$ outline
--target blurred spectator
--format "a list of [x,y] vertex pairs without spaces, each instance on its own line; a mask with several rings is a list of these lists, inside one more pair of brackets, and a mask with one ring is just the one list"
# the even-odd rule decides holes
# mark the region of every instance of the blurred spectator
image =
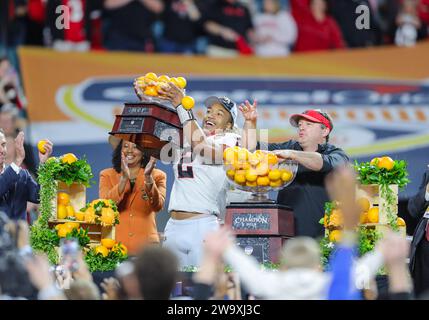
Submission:
[[397,27],[395,35],[395,44],[399,46],[405,46],[407,47],[414,46],[417,40],[427,37],[427,26],[420,20],[417,9],[418,0],[404,0],[402,3],[401,9],[396,19],[396,25]]
[[[378,4],[377,0],[356,0],[352,1],[348,0],[329,0],[329,11],[338,24],[342,32],[345,41],[348,47],[354,48],[357,47],[366,47],[378,45],[382,43],[382,35],[378,13]],[[356,20],[360,14],[356,13],[356,8],[362,5],[368,8],[370,14],[367,20],[369,23],[369,29],[358,29],[356,26]]]
[[418,6],[418,11],[420,20],[428,27],[429,27],[429,0],[420,0]]
[[[307,237],[298,237],[288,240],[282,249],[279,272],[274,272],[261,269],[255,258],[247,255],[235,244],[228,230],[221,229],[208,235],[205,244],[206,254],[211,255],[213,260],[217,256],[223,256],[224,261],[238,274],[244,286],[250,294],[263,299],[282,299],[286,300],[307,299],[327,299],[330,280],[336,276],[322,271],[320,264],[320,249],[318,244],[314,239]],[[350,285],[353,287],[358,284],[359,272],[363,268],[368,271],[368,277],[373,278],[378,270],[382,266],[383,258],[380,252],[374,251],[355,261],[352,268]]]
[[396,28],[396,18],[399,12],[402,0],[379,0],[379,6],[380,26],[383,32],[383,43],[388,44],[393,44],[395,36]]
[[158,15],[162,13],[165,4],[160,0],[106,0],[104,3],[103,24],[104,22],[104,46],[109,50],[124,50],[135,51],[154,52],[154,41],[152,31],[153,24],[155,23]]
[[25,22],[27,11],[27,0],[2,0],[0,3],[0,56],[6,54],[9,58],[11,62],[18,71],[19,67],[18,58],[16,53],[16,49],[19,45],[23,44],[25,40],[26,28]]
[[72,282],[69,289],[64,290],[65,297],[69,300],[100,300],[100,293],[96,285],[92,281],[81,279],[77,279]]
[[142,299],[147,300],[168,300],[178,277],[178,261],[175,255],[168,249],[157,246],[146,246],[137,257],[135,264],[135,269],[140,289]]
[[[24,133],[20,132],[15,140],[15,161],[11,165],[6,167],[5,160],[7,153],[5,134],[0,130],[0,208],[13,220],[27,220],[27,201],[34,203],[39,203],[39,195],[40,187],[29,173],[27,170],[20,168],[21,164],[25,157],[24,145]],[[47,142],[44,147],[47,153],[43,154],[39,151],[39,155],[40,163],[45,163],[46,161],[52,153],[52,143],[47,140]]]
[[253,23],[248,8],[236,0],[217,0],[204,14],[204,27],[208,34],[208,38],[209,44],[207,48],[207,53],[209,56],[226,57],[232,57],[237,56],[240,52],[248,54],[252,51],[248,44],[253,32]]
[[201,12],[197,3],[193,0],[167,0],[163,14],[163,18],[164,30],[163,37],[160,41],[159,46],[160,52],[167,53],[187,53],[185,54],[195,53],[196,49],[195,45],[195,41],[200,32]]
[[29,275],[24,264],[23,255],[28,247],[28,229],[23,222],[16,224],[12,223],[6,215],[2,212],[0,212],[0,286],[2,295],[1,299],[35,299],[37,296],[37,291],[35,287],[30,281]]
[[[46,6],[46,21],[49,31],[49,37],[48,41],[55,50],[64,51],[69,51],[73,50],[78,51],[86,51],[90,49],[91,39],[91,14],[94,10],[101,9],[101,5],[100,0],[48,0]],[[64,26],[58,26],[59,22]]]
[[297,28],[294,19],[287,11],[281,10],[281,5],[279,0],[263,0],[263,13],[257,14],[254,19],[255,23],[255,35],[253,39],[256,54],[260,56],[287,56],[290,52],[290,48],[295,42],[297,35]]
[[345,46],[341,32],[337,24],[334,19],[327,15],[327,5],[325,0],[290,0],[292,10],[292,14],[298,26],[298,37],[295,48],[296,51],[307,51],[324,50],[344,48]]
[[10,62],[6,57],[0,57],[0,111],[8,109],[10,110],[17,109],[21,110],[24,108],[25,100],[22,92],[20,89],[18,75],[14,68]]
[[[0,111],[0,127],[4,132],[5,137],[11,137],[15,138],[21,129],[22,125],[18,123],[18,119],[16,111],[12,110],[7,110],[3,111]],[[26,169],[35,177],[36,173],[37,166],[33,151],[33,147],[28,143],[24,141],[25,158],[23,162],[22,167]]]
[[408,212],[413,218],[419,221],[413,235],[410,253],[410,262],[409,266],[414,282],[415,294],[419,296],[424,293],[429,291],[429,264],[427,258],[429,254],[429,213],[429,168],[427,168],[420,185],[417,193],[408,200]]
[[29,45],[33,45],[44,46],[44,31],[46,16],[46,0],[28,0],[28,13],[26,23],[26,27],[27,31],[25,44]]

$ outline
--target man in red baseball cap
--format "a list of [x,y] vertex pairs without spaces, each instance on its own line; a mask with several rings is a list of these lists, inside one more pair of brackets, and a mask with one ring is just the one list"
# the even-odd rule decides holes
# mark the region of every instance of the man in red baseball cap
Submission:
[[324,216],[324,203],[330,201],[324,185],[324,180],[327,174],[337,167],[345,164],[350,160],[343,150],[333,145],[328,143],[330,134],[333,129],[332,119],[328,114],[317,109],[311,109],[298,114],[293,114],[290,118],[290,124],[297,128],[297,140],[291,140],[281,143],[270,143],[264,146],[262,142],[257,144],[255,131],[257,119],[256,101],[252,104],[248,101],[238,106],[245,119],[243,138],[243,145],[250,150],[267,148],[275,153],[280,159],[291,159],[298,162],[299,166],[296,178],[289,186],[278,193],[277,203],[292,207],[295,215],[296,235],[316,237],[323,235],[323,227],[317,222]]

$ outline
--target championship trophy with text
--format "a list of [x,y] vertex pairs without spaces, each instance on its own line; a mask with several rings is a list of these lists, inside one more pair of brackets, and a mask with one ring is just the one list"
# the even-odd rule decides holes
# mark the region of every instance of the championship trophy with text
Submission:
[[231,202],[226,209],[225,224],[231,228],[236,236],[238,245],[243,248],[246,254],[254,256],[261,263],[278,263],[280,250],[284,242],[295,235],[294,220],[294,215],[291,208],[276,203],[268,197],[269,191],[278,191],[290,185],[295,178],[298,168],[297,162],[290,160],[280,162],[274,154],[269,152],[258,150],[252,153],[243,148],[236,147],[225,150],[224,154],[225,170],[230,184],[236,189],[253,193],[251,197],[247,202]]

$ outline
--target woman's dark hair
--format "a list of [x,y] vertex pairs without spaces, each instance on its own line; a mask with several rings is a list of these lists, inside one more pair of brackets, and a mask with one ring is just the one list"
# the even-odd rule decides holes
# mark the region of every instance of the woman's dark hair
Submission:
[[[112,156],[112,163],[113,167],[117,173],[121,173],[121,156],[123,140],[121,140],[117,147],[114,150]],[[141,167],[145,168],[150,159],[150,157],[148,153],[141,147],[137,145],[137,149],[141,151],[142,152],[142,156]]]

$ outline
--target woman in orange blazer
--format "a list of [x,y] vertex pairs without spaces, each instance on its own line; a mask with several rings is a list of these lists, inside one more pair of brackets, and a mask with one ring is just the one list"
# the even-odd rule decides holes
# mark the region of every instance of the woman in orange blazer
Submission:
[[163,207],[165,201],[166,189],[166,175],[162,170],[155,169],[156,159],[151,157],[145,156],[144,150],[135,144],[112,137],[108,139],[114,148],[113,156],[112,160],[113,168],[104,169],[100,174],[99,193],[100,198],[112,199],[117,203],[120,214],[120,222],[116,227],[116,240],[124,244],[128,249],[129,255],[135,255],[142,246],[147,243],[159,243],[159,238],[156,223],[155,216]]

